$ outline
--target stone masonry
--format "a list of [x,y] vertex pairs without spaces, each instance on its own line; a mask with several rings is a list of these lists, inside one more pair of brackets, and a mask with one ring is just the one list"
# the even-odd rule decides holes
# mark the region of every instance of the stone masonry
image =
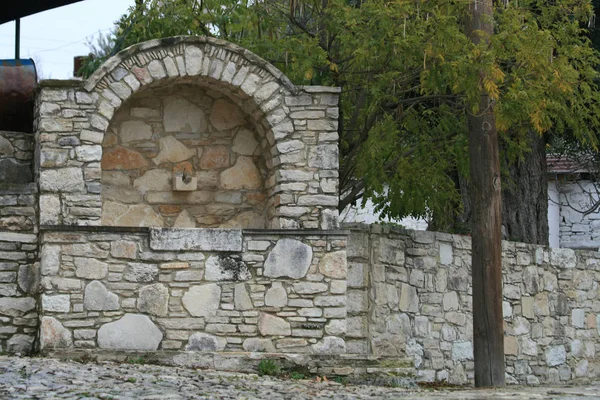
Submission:
[[[262,153],[253,127],[238,107],[219,92],[194,85],[174,85],[168,88],[141,91],[122,105],[113,119],[103,142],[102,173],[102,224],[113,226],[235,227],[243,228],[265,228],[266,221],[267,199],[264,182],[267,178],[266,158]],[[190,187],[175,188],[174,179],[183,180],[184,174],[190,181]]]
[[[432,232],[395,230],[378,225],[368,226],[354,226],[348,240],[348,312],[346,342],[348,352],[371,354],[407,354],[413,358],[420,379],[425,381],[444,380],[454,384],[464,384],[473,379],[471,258],[469,237]],[[600,376],[600,285],[600,253],[551,248],[512,242],[503,242],[505,348],[508,382],[525,384],[556,383],[593,379]]]
[[34,136],[30,133],[25,133],[4,131],[0,131],[0,183],[10,184],[28,183],[33,181],[32,162],[33,158]]
[[[37,151],[39,155],[40,221],[41,225],[102,225],[103,162],[114,170],[137,163],[137,173],[147,172],[146,164],[168,171],[176,163],[193,158],[191,168],[210,170],[225,163],[224,149],[215,148],[204,149],[202,139],[177,138],[166,134],[163,130],[195,135],[196,138],[229,128],[234,123],[227,111],[237,104],[254,135],[264,159],[264,169],[261,173],[266,199],[266,226],[272,228],[335,229],[337,225],[338,183],[338,136],[337,129],[339,89],[326,87],[296,87],[273,66],[244,49],[224,41],[199,37],[179,37],[142,43],[125,50],[109,60],[87,81],[49,81],[41,83],[36,105]],[[223,96],[209,122],[215,130],[207,130],[200,113],[167,120],[148,131],[152,111],[136,109],[133,113],[146,113],[137,124],[131,120],[124,132],[119,126],[120,141],[104,157],[102,145],[113,145],[112,132],[119,121],[121,108],[136,100],[143,91],[173,86],[175,84],[199,85]],[[253,169],[248,159],[230,149],[231,170],[220,172],[222,187],[224,174],[236,181],[239,174]],[[188,101],[179,97],[181,105],[170,103],[169,112],[185,114]],[[146,156],[141,156],[139,150],[117,145],[144,140]],[[193,194],[201,204],[219,200],[200,190]],[[177,195],[165,196],[153,204],[177,205]],[[205,223],[199,210],[199,226],[218,225],[228,218],[222,218]],[[242,189],[251,191],[259,184],[257,175],[255,181],[249,180]],[[174,216],[175,210],[164,207],[165,215]],[[237,190],[238,182],[222,188]],[[204,164],[198,152],[207,150]],[[150,213],[155,225],[160,225],[157,216]],[[226,195],[220,195],[226,200],[237,200]],[[201,176],[198,188],[204,188]],[[150,154],[158,147],[159,155]],[[182,204],[190,204],[187,198]]]
[[242,231],[238,229],[143,229],[131,230],[83,228],[78,230],[42,231],[42,280],[40,341],[42,350],[72,349],[136,350],[234,351],[333,354],[345,353],[346,307],[346,232],[268,231]]
[[576,210],[585,211],[592,208],[597,200],[597,185],[590,181],[582,180],[577,182],[567,181],[556,181],[553,186],[556,191],[559,212],[557,218],[559,218],[558,225],[559,229],[560,245],[562,247],[593,250],[600,248],[600,213],[597,209],[596,211],[586,215]]
[[33,134],[0,131],[0,351],[15,353],[27,353],[31,351],[37,330],[38,322],[37,303],[35,297],[39,264],[36,263],[38,250],[37,225],[37,188],[33,180],[32,168],[33,150]]
[[[473,379],[470,238],[440,233],[396,230],[380,226],[350,226],[351,231],[338,230],[338,88],[294,86],[280,71],[248,51],[226,42],[205,38],[179,37],[138,44],[110,59],[88,81],[47,81],[40,84],[36,101],[36,136],[0,131],[0,175],[0,351],[27,353],[33,349],[49,354],[126,357],[133,352],[155,354],[173,364],[230,369],[255,367],[259,358],[271,356],[309,363],[322,373],[347,374],[380,370],[389,375],[407,373],[403,357],[410,356],[420,380],[464,384]],[[600,374],[600,253],[503,242],[505,343],[508,382],[514,383],[563,383],[596,379]]]

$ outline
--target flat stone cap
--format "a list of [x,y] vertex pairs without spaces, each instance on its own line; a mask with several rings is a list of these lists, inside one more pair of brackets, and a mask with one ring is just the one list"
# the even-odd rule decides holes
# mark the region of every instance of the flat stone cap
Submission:
[[150,245],[151,250],[176,251],[194,250],[199,251],[211,251],[242,252],[242,229],[198,228],[150,228]]

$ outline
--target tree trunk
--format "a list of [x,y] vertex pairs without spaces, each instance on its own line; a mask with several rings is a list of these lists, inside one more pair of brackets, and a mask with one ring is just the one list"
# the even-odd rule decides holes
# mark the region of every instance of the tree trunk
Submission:
[[[548,245],[549,238],[547,180],[546,147],[545,139],[531,131],[528,143],[530,147],[530,152],[526,153],[521,161],[510,159],[503,150],[500,142],[503,175],[502,194],[502,239],[540,245]],[[440,223],[435,214],[429,225],[428,230],[467,234],[471,234],[471,195],[469,179],[456,174],[454,179],[462,198],[462,212],[454,215],[453,220],[447,223]],[[459,204],[453,204],[455,208]]]
[[[479,110],[476,115],[468,113],[468,134],[471,182],[472,216],[472,270],[473,292],[473,324],[475,375],[475,383],[476,387],[501,386],[505,385],[504,340],[502,306],[501,222],[501,186],[499,156],[499,146],[492,101],[488,94],[480,83],[481,91]],[[482,41],[488,41],[493,33],[493,0],[474,0],[470,4],[470,18],[467,19],[466,30],[473,43],[478,44]],[[480,71],[481,77],[485,73]]]
[[503,156],[504,164],[509,174],[503,182],[502,195],[503,239],[533,244],[548,245],[549,236],[548,217],[548,198],[546,152],[546,144],[544,138],[535,132],[531,130],[528,135],[528,143],[532,152],[526,154],[522,160],[513,161]]

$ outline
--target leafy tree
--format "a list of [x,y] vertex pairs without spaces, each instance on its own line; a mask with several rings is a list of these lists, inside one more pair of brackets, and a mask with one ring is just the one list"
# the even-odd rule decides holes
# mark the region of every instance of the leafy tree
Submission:
[[[558,136],[568,134],[587,148],[596,149],[600,112],[596,68],[599,63],[597,52],[591,47],[585,28],[592,15],[592,0],[529,0],[496,2],[494,16],[494,34],[488,45],[475,45],[468,37],[464,24],[470,0],[425,0],[261,0],[257,1],[211,0],[148,0],[134,8],[119,21],[115,44],[117,50],[144,40],[175,35],[211,35],[240,44],[271,62],[298,84],[334,85],[342,87],[339,130],[342,153],[340,172],[341,194],[340,208],[369,197],[387,217],[411,216],[433,218],[436,227],[459,231],[469,230],[467,190],[469,182],[467,140],[467,116],[478,112],[480,79],[493,100],[502,150],[505,188],[518,199],[522,188],[535,183],[542,188],[545,183],[544,170],[531,172],[530,163],[544,157],[545,141],[541,135],[548,132]],[[527,200],[505,204],[505,212],[534,202],[531,195]],[[543,212],[530,219],[543,224],[546,217]],[[548,239],[536,233],[529,241],[540,242]],[[515,225],[523,224],[527,219],[514,217]],[[538,192],[535,207],[543,207]],[[525,232],[517,237],[525,241],[530,233]],[[536,179],[520,179],[534,174]]]

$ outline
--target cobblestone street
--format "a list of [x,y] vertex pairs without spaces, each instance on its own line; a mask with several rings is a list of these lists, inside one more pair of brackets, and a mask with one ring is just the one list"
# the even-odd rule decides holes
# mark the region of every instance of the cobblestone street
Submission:
[[547,387],[530,388],[512,387],[501,390],[448,389],[440,390],[391,388],[367,386],[345,385],[330,381],[321,383],[305,380],[285,380],[249,374],[236,374],[147,365],[105,363],[101,364],[85,364],[38,358],[22,358],[1,356],[0,361],[0,399],[77,399],[86,398],[109,399],[249,399],[381,399],[408,398],[431,399],[549,399],[600,398],[600,384],[578,387],[551,388]]

